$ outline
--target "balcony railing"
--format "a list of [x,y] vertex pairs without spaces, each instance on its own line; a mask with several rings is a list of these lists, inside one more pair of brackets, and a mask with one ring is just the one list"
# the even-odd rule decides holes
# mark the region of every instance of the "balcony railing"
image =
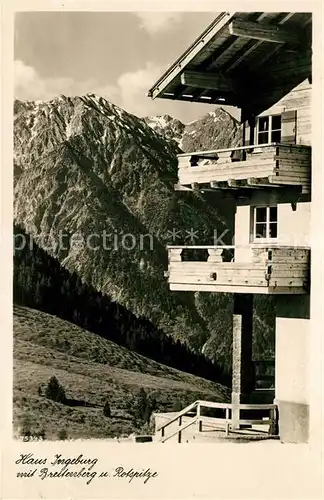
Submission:
[[168,247],[169,258],[168,279],[171,290],[241,293],[284,294],[309,294],[309,271],[310,249],[304,247],[268,246],[259,245],[248,247],[243,263],[235,258],[235,250],[239,250],[238,259],[242,256],[241,248],[232,246],[216,246],[212,247],[204,246],[172,246]]
[[272,143],[270,144],[246,146],[217,150],[186,153],[178,155],[178,174],[179,186],[221,189],[263,188],[289,186],[300,186],[303,193],[309,192],[311,181],[311,146]]

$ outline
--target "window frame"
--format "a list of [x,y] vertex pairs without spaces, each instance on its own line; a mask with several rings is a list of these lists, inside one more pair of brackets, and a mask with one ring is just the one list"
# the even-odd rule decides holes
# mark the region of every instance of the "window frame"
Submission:
[[[252,207],[252,232],[251,230],[252,242],[255,244],[270,243],[274,243],[278,241],[278,204],[272,204],[270,205],[257,205]],[[257,238],[256,235],[258,234],[256,230],[258,224],[262,224],[262,222],[257,223],[257,216],[256,218],[257,209],[266,208],[266,217],[264,223],[266,226],[266,235],[264,238],[260,237]],[[277,233],[276,231],[276,237],[270,237],[270,224],[276,224]],[[276,221],[270,221],[270,208],[276,208]]]
[[[259,116],[257,117],[256,132],[256,142],[255,140],[256,145],[269,144],[273,143],[274,142],[280,143],[282,136],[282,113],[273,113],[275,114]],[[267,118],[268,120],[268,129],[265,133],[259,130],[259,125],[260,119],[265,119]],[[273,117],[278,117],[279,115],[281,119],[280,122],[280,129],[273,129],[272,126]],[[277,132],[280,131],[280,141],[271,141],[271,137],[273,132]],[[266,142],[262,143],[259,142],[259,134],[265,134],[267,131],[268,137],[268,138]]]

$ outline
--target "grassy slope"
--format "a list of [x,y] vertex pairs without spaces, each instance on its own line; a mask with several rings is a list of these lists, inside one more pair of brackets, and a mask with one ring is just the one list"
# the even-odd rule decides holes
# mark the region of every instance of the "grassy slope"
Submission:
[[[57,439],[59,430],[66,429],[69,438],[111,437],[117,435],[124,435],[140,431],[125,408],[125,400],[133,395],[143,386],[148,393],[154,393],[158,403],[158,410],[165,411],[174,409],[179,403],[183,406],[199,398],[221,401],[228,400],[229,390],[220,385],[163,365],[135,353],[58,318],[39,311],[15,305],[14,310],[14,421],[15,427],[27,419],[30,423],[33,430],[45,429],[47,439]],[[67,398],[79,402],[79,406],[58,404],[38,394],[39,387],[44,388],[52,374],[56,376],[65,389]],[[103,405],[108,398],[113,418],[104,418],[103,413]],[[88,405],[81,404],[84,400]]]

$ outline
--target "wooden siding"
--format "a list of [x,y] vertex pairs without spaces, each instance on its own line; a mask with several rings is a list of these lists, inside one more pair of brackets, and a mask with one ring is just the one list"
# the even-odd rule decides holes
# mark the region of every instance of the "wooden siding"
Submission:
[[[259,246],[250,248],[251,256],[250,262],[237,262],[234,257],[234,262],[222,262],[222,254],[225,247],[206,247],[209,255],[207,261],[182,261],[182,254],[183,250],[190,247],[169,247],[169,260],[168,277],[171,290],[206,291],[237,293],[259,293],[266,294],[271,293],[275,294],[286,293],[303,294],[308,293],[309,281],[309,264],[310,250],[305,248],[283,247],[263,247]],[[198,249],[203,247],[191,247]]]
[[[275,114],[282,114],[291,111],[296,111],[296,134],[295,143],[298,145],[311,145],[311,122],[312,118],[311,99],[311,84],[306,80],[291,91],[270,108],[263,112],[257,116],[267,116]],[[255,132],[254,142],[256,143],[256,130]]]

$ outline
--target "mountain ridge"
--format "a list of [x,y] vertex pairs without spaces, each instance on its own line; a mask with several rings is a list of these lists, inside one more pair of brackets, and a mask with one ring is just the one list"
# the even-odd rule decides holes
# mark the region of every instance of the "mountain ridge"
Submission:
[[[177,181],[177,155],[180,151],[179,142],[167,139],[143,119],[134,116],[102,98],[92,95],[81,97],[58,97],[51,101],[39,103],[16,101],[14,105],[15,114],[14,131],[15,158],[14,218],[29,234],[43,245],[50,243],[50,253],[72,272],[77,272],[83,280],[122,304],[137,315],[146,317],[166,332],[198,352],[207,344],[209,348],[205,350],[214,361],[221,359],[228,369],[231,364],[231,297],[207,296],[210,294],[170,293],[164,273],[167,268],[166,244],[213,244],[214,230],[219,234],[226,230],[234,217],[234,212],[222,214],[218,208],[222,203],[221,194],[215,193],[212,205],[199,193],[192,192],[180,193],[174,191],[174,185]],[[237,145],[240,137],[239,124],[226,112],[217,110],[208,114],[189,126],[181,139],[185,150],[214,149]],[[105,231],[112,236],[113,246],[107,249],[101,248],[93,249],[83,244],[91,234],[97,243]],[[56,246],[62,232],[70,242],[65,249]],[[83,238],[81,245],[71,244],[71,236]],[[141,238],[145,236],[145,244],[141,245]]]

